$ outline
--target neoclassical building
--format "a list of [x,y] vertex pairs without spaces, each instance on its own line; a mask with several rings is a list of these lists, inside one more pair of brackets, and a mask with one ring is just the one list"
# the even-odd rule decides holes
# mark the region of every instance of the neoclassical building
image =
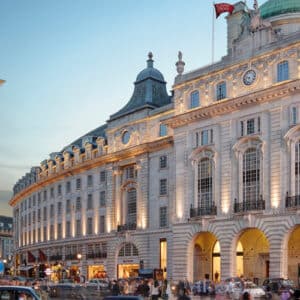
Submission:
[[163,75],[154,67],[152,53],[148,55],[147,66],[137,76],[132,97],[124,107],[110,117],[105,124],[81,137],[60,151],[51,153],[50,157],[17,182],[14,188],[14,195],[10,202],[14,209],[16,260],[18,269],[25,264],[40,270],[42,265],[48,265],[58,277],[64,272],[68,277],[79,272],[90,278],[98,276],[130,277],[153,270],[158,270],[157,274],[176,280],[187,278],[192,281],[205,277],[217,280],[231,276],[241,275],[259,281],[266,277],[289,277],[297,282],[300,271],[300,1],[268,0],[259,8],[256,1],[251,9],[242,1],[236,3],[233,13],[227,16],[227,54],[218,62],[191,72],[184,72],[185,64],[180,51],[176,65],[178,74],[174,82],[172,95],[168,95]]

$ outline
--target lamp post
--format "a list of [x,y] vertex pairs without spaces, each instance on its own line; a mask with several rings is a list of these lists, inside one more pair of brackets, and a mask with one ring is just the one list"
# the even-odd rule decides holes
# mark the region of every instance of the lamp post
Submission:
[[77,259],[80,261],[82,257],[82,254],[80,253],[77,254]]

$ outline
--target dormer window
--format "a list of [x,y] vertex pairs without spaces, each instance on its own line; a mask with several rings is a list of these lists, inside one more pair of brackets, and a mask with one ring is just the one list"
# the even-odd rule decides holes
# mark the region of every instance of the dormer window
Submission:
[[252,118],[240,121],[240,135],[243,136],[259,133],[260,133],[261,130],[260,117],[256,117],[258,118]]
[[190,108],[195,108],[199,106],[200,102],[199,91],[193,91],[190,95]]
[[227,97],[226,86],[226,82],[224,81],[219,83],[218,83],[216,87],[216,99],[219,100],[223,99]]
[[279,82],[284,81],[289,79],[289,66],[288,61],[281,61],[277,66],[277,82]]

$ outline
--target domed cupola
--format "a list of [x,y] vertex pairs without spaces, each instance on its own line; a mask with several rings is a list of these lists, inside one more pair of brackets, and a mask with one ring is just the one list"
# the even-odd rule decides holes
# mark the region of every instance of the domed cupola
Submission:
[[260,8],[261,17],[264,19],[277,16],[280,15],[294,13],[300,13],[300,0],[268,0],[268,1],[261,5]]
[[120,110],[116,114],[111,115],[110,120],[111,121],[118,118],[135,112],[144,108],[148,109],[152,109],[163,106],[171,102],[171,98],[168,94],[166,88],[166,83],[162,74],[160,71],[153,67],[153,54],[149,51],[147,63],[147,67],[139,73],[134,83],[135,85],[134,91],[132,96],[128,103]]

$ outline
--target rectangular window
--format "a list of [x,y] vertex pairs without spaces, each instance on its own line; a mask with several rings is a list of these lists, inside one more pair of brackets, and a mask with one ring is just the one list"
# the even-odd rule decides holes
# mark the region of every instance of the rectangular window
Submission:
[[43,227],[43,237],[44,241],[47,241],[48,240],[47,235],[47,227]]
[[57,225],[57,238],[58,240],[62,239],[62,225],[63,224],[59,223]]
[[161,196],[166,195],[167,195],[167,179],[160,179],[160,189],[159,191]]
[[71,237],[71,225],[70,221],[67,221],[66,224],[66,237]]
[[57,190],[58,196],[61,196],[62,192],[61,187],[61,185],[58,185],[58,192]]
[[92,175],[88,175],[87,179],[87,183],[88,187],[92,187],[93,185],[93,176]]
[[125,169],[126,173],[126,179],[132,179],[136,177],[135,174],[135,170],[134,166],[129,166],[131,167],[128,167]]
[[33,224],[35,224],[36,220],[36,211],[33,211],[33,220],[32,218]]
[[54,240],[54,225],[50,225],[50,240]]
[[53,198],[54,198],[54,189],[55,188],[51,187],[50,192],[50,197]]
[[279,82],[284,81],[289,79],[289,66],[288,61],[283,61],[277,65],[277,82]]
[[100,207],[104,207],[106,204],[106,192],[105,191],[101,191],[100,194]]
[[37,206],[36,205],[36,195],[33,195],[33,207]]
[[167,136],[167,126],[164,124],[160,124],[159,132],[159,136],[162,137]]
[[240,121],[240,132],[241,136],[249,135],[254,134],[259,134],[261,131],[261,119],[259,115],[258,117],[254,118],[247,119]]
[[106,171],[101,171],[100,174],[100,182],[102,183],[106,182]]
[[292,107],[292,118],[291,125],[293,125],[297,124],[297,107]]
[[66,204],[66,213],[70,213],[71,211],[71,200],[69,199],[67,199]]
[[99,229],[100,233],[104,233],[105,231],[105,216],[101,215],[100,217],[99,224],[100,228]]
[[87,207],[88,211],[89,210],[93,209],[93,201],[92,194],[88,194]]
[[79,190],[81,189],[81,180],[82,179],[78,178],[76,180],[76,189]]
[[167,227],[167,207],[160,207],[160,213],[159,211],[160,221],[160,227]]
[[91,217],[87,219],[87,234],[91,235],[92,233],[93,235],[93,220]]
[[44,207],[43,210],[43,220],[46,221],[47,219],[47,207]]
[[66,184],[66,193],[70,193],[71,191],[71,183],[69,180]]
[[222,83],[217,84],[216,92],[216,96],[217,100],[219,100],[223,99],[227,97],[226,94],[226,83],[224,82],[220,82]]
[[252,134],[255,132],[255,127],[254,123],[255,125],[255,121],[254,119],[251,119],[247,120],[247,135]]
[[166,168],[167,166],[167,156],[165,155],[161,156],[160,157],[160,169]]
[[47,199],[47,191],[45,189],[44,194],[43,200],[46,201]]
[[190,101],[190,106],[191,108],[195,108],[199,106],[200,102],[199,104],[200,101],[198,100],[200,100],[199,93],[198,91],[195,91],[191,93],[190,98],[191,96]]
[[57,205],[57,214],[60,215],[62,214],[62,202],[58,202]]
[[54,216],[54,206],[52,203],[50,206],[50,217],[53,218]]
[[82,228],[81,224],[81,220],[79,219],[80,220],[76,220],[76,236],[81,236],[81,228]]
[[41,220],[41,209],[38,209],[37,221],[40,222]]
[[37,239],[38,237],[38,242],[42,241],[41,240],[41,228],[38,228],[38,235]]
[[76,210],[77,212],[81,210],[82,207],[81,202],[81,198],[79,197],[77,197],[76,202]]

